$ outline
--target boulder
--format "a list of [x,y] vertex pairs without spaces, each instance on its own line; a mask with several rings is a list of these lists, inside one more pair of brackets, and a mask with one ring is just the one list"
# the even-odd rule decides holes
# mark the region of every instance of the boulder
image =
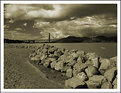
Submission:
[[87,75],[83,72],[79,73],[75,76],[75,77],[79,79],[81,81],[85,81],[87,79]]
[[72,77],[72,69],[67,69],[66,72],[66,76],[70,78]]
[[101,86],[99,82],[89,81],[90,80],[86,81],[86,83],[89,89],[96,89],[101,87],[99,86]]
[[55,66],[55,70],[59,70],[58,71],[63,69],[63,61],[58,61],[60,62],[57,62]]
[[86,55],[88,58],[88,60],[95,59],[93,58],[98,58],[98,56],[94,53],[87,53]]
[[41,60],[39,59],[41,58],[34,56],[36,57],[31,57],[30,60],[35,61]]
[[113,87],[113,89],[117,89],[117,85],[116,83]]
[[64,66],[63,67],[61,70],[61,72],[66,72],[68,70],[66,69],[71,69],[71,66],[66,66],[68,65]]
[[72,77],[72,78],[65,81],[65,86],[68,87],[75,88],[79,86],[84,86],[86,84],[84,82],[86,79],[87,78],[84,72],[81,73],[77,75],[78,76]]
[[114,85],[112,86],[117,85],[117,77],[116,77],[113,82],[112,84]]
[[77,59],[77,63],[83,63],[82,60],[83,59],[79,56]]
[[112,89],[112,84],[109,82],[104,82],[101,87],[101,89]]
[[88,88],[95,89],[100,88],[102,84],[102,83],[106,82],[106,78],[104,76],[100,75],[95,75],[91,77],[90,77],[88,81],[86,81],[86,83],[88,87]]
[[53,70],[55,68],[56,62],[57,61],[52,61],[50,64],[50,66]]
[[85,69],[85,71],[88,77],[90,77],[97,74],[98,72],[97,73],[97,68],[93,66],[87,66],[89,67]]
[[101,64],[99,70],[101,73],[101,74],[105,74],[103,73],[109,68],[111,64],[110,60],[105,58],[101,58],[100,62]]
[[80,50],[81,51],[77,51],[77,54],[81,57],[83,57],[86,53],[85,52]]
[[99,60],[98,58],[93,58],[95,59],[91,59],[92,65],[97,68],[99,68],[99,63],[100,65]]
[[107,70],[104,74],[105,78],[106,77],[109,83],[110,81],[112,83],[113,78],[116,77],[117,73],[117,68],[115,67],[112,68]]
[[74,52],[75,53],[72,53],[70,54],[74,60],[78,60],[77,59],[79,55],[78,54]]
[[43,64],[43,66],[48,67],[50,66],[51,60],[48,59],[47,58]]
[[73,66],[73,74],[74,76],[78,74],[80,72],[84,71],[88,66],[88,64],[82,63],[83,64],[77,63]]
[[89,80],[92,81],[97,82],[101,85],[103,83],[107,81],[105,77],[101,75],[94,75],[91,77],[89,77]]

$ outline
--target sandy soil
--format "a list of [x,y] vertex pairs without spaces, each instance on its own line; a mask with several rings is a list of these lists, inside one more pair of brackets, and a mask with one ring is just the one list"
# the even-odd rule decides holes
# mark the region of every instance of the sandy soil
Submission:
[[63,90],[64,86],[64,81],[65,77],[59,72],[52,70],[51,70],[48,68],[42,67],[44,66],[39,66],[39,70],[37,66],[33,65],[28,62],[29,58],[28,59],[29,55],[33,49],[20,48],[10,47],[7,45],[5,45],[4,56],[4,88],[7,89],[46,89],[44,88],[49,89],[57,89],[62,88]]

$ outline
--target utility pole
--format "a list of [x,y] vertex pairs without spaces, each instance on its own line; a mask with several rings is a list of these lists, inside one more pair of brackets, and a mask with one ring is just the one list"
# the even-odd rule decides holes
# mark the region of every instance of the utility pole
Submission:
[[49,34],[49,38],[48,39],[50,44],[50,32]]

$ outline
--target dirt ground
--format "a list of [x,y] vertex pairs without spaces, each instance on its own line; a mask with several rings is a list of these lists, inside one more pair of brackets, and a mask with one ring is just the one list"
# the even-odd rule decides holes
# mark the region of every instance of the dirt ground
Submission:
[[35,49],[33,48],[18,48],[14,47],[17,45],[12,45],[10,48],[9,44],[7,44],[5,45],[4,54],[4,88],[7,89],[61,89],[59,88],[63,89],[64,87],[64,80],[65,78],[61,73],[54,70],[49,69],[51,68],[46,68],[42,66],[37,67],[36,65],[33,65],[28,62],[29,58],[28,58],[30,53]]

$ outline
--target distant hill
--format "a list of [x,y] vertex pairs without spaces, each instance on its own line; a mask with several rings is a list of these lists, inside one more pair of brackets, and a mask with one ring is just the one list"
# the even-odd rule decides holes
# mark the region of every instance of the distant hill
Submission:
[[98,36],[90,38],[88,37],[82,37],[68,36],[70,37],[59,39],[52,42],[55,43],[88,43],[101,42],[117,42],[117,37],[115,36],[108,37],[104,36]]
[[[56,40],[51,40],[51,43],[89,43],[104,42],[117,42],[117,37],[115,36],[108,37],[104,36],[97,36],[92,38],[86,37],[80,37],[70,36],[68,37]],[[18,40],[4,39],[4,42],[7,43],[48,43],[47,39],[46,41],[38,40]]]

